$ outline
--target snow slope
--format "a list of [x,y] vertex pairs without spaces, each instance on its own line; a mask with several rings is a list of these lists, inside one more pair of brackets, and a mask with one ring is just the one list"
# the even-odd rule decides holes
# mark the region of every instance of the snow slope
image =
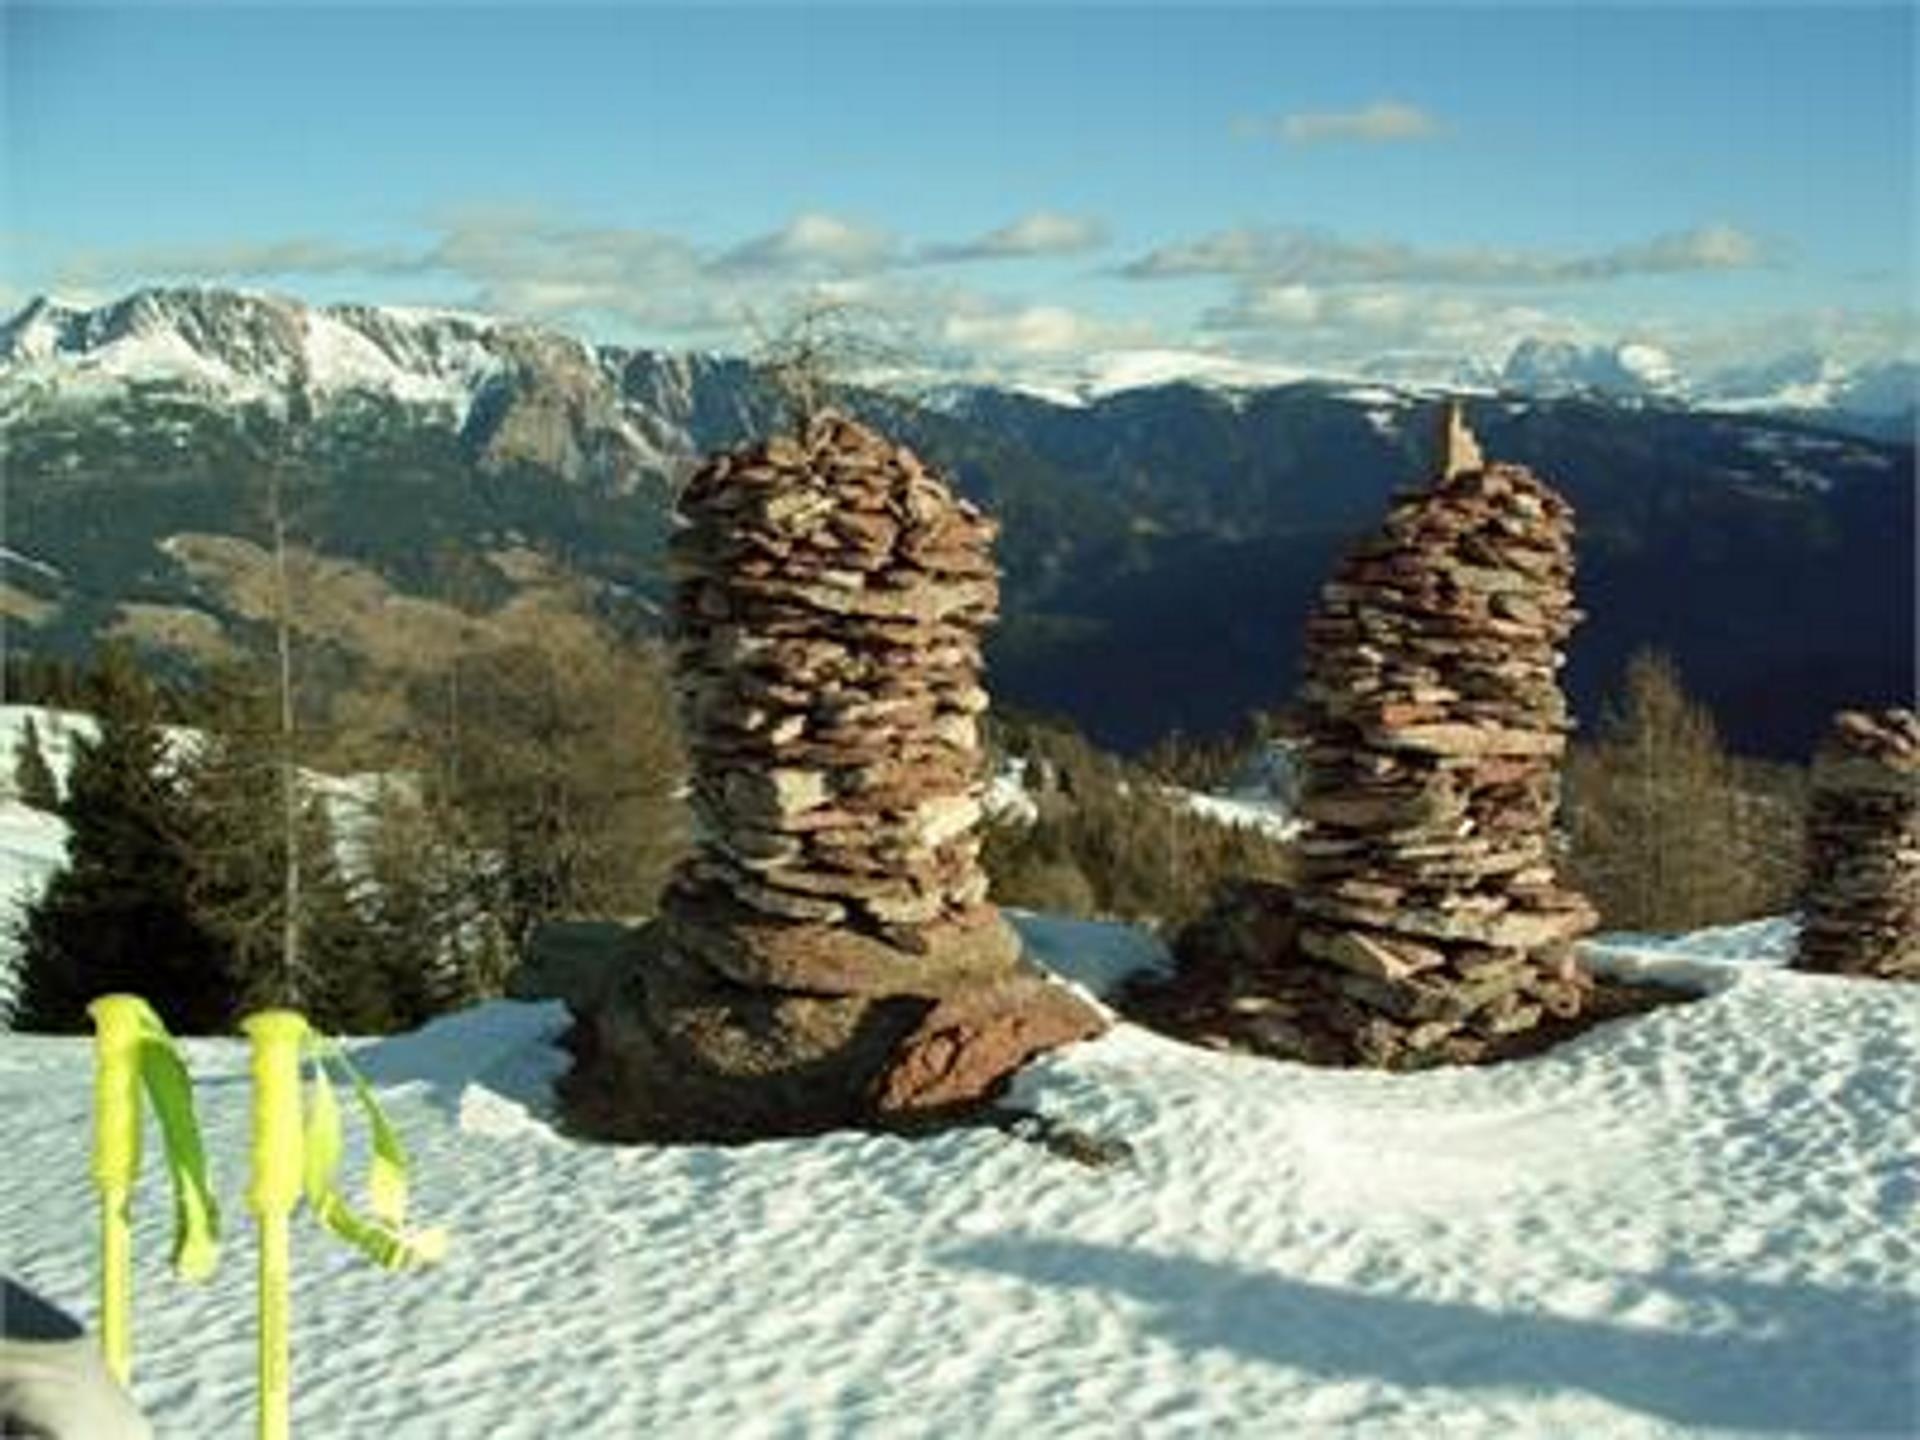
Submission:
[[1184,794],[1184,803],[1190,811],[1223,824],[1254,828],[1282,842],[1297,837],[1304,823],[1298,818],[1300,777],[1291,742],[1271,740],[1252,753],[1221,789],[1211,794]]
[[55,872],[65,864],[67,825],[58,816],[30,807],[10,796],[0,799],[0,1029],[4,1029],[15,995],[19,944],[14,927],[23,909],[38,897]]
[[[1679,963],[1720,987],[1707,1000],[1606,1027],[1547,1057],[1491,1069],[1403,1076],[1328,1072],[1191,1049],[1128,1026],[1041,1064],[1018,1083],[1017,1101],[1133,1149],[1129,1163],[1093,1170],[991,1129],[912,1140],[851,1134],[730,1149],[585,1146],[557,1134],[547,1110],[561,1007],[494,1003],[357,1050],[414,1150],[420,1216],[453,1226],[454,1250],[441,1270],[390,1278],[300,1230],[295,1263],[295,1428],[304,1437],[1365,1435],[1602,1437],[1915,1433],[1918,991],[1692,956]],[[203,1040],[190,1046],[232,1229],[223,1269],[208,1287],[185,1287],[164,1274],[166,1196],[151,1176],[137,1201],[136,1389],[164,1436],[242,1435],[252,1422],[252,1248],[240,1201],[246,1098],[241,1046]],[[87,1051],[77,1040],[0,1035],[0,1131],[12,1179],[0,1191],[8,1270],[92,1316]],[[1053,928],[1041,921],[1038,949],[1110,960],[1136,943],[1115,927]],[[1657,942],[1615,942],[1658,973]]]
[[22,803],[13,792],[14,755],[28,718],[32,720],[41,750],[63,794],[75,737],[94,735],[94,721],[88,715],[44,707],[0,704],[0,1029],[4,1024],[15,994],[18,942],[14,927],[21,910],[39,895],[54,873],[65,865],[67,826],[60,817]]

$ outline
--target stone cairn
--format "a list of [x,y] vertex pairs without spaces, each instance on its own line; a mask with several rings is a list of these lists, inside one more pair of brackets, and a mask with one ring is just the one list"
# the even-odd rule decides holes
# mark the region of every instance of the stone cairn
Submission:
[[1482,1059],[1496,1039],[1531,1028],[1547,1013],[1578,1014],[1584,993],[1571,942],[1598,918],[1584,899],[1557,885],[1550,844],[1559,768],[1571,722],[1556,680],[1564,640],[1579,617],[1571,602],[1571,511],[1566,501],[1520,466],[1485,462],[1454,405],[1442,424],[1440,475],[1431,487],[1397,496],[1379,532],[1346,554],[1307,622],[1301,707],[1305,729],[1299,878],[1290,889],[1249,884],[1224,899],[1181,953],[1243,975],[1227,983],[1248,993],[1232,1007],[1256,1017],[1244,1030],[1262,1051],[1318,1063],[1403,1067]]
[[936,1115],[975,1102],[1034,1053],[1099,1031],[1095,1009],[1024,965],[1018,938],[988,899],[977,831],[983,789],[981,635],[997,614],[996,524],[904,449],[843,417],[822,415],[798,439],[783,437],[710,459],[685,488],[670,557],[676,585],[676,679],[693,767],[691,802],[701,842],[673,879],[628,980],[581,1037],[581,1073],[599,1075],[573,1091],[609,1130],[665,1138],[745,1138]]
[[1889,709],[1876,714],[1854,711],[1837,714],[1814,760],[1807,846],[1807,873],[1797,967],[1804,970],[1920,981],[1920,716],[1910,709]]

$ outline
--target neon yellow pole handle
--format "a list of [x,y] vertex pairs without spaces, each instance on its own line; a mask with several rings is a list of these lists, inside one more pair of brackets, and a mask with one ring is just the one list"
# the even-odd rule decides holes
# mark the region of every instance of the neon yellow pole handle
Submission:
[[164,1154],[175,1198],[174,1267],[185,1279],[205,1279],[217,1261],[219,1215],[212,1193],[195,1112],[190,1078],[167,1030],[149,1005],[137,995],[113,994],[97,998],[87,1009],[96,1026],[95,1122],[92,1173],[101,1198],[101,1332],[103,1353],[110,1372],[124,1388],[131,1384],[132,1252],[129,1210],[142,1159],[142,1086],[160,1124]]
[[95,1105],[92,1175],[101,1197],[101,1343],[108,1369],[123,1387],[130,1386],[132,1273],[131,1262],[130,1202],[140,1163],[139,1062],[144,1004],[128,994],[98,997],[87,1009],[96,1027]]
[[303,1017],[292,1011],[272,1010],[249,1016],[242,1025],[252,1042],[252,1172],[247,1202],[259,1220],[259,1374],[258,1433],[262,1440],[285,1440],[290,1433],[290,1218],[303,1193],[304,1165],[299,1063],[308,1028]]

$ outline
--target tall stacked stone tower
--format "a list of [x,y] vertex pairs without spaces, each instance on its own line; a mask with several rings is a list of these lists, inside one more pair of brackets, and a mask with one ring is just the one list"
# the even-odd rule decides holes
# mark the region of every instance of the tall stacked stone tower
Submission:
[[1582,995],[1570,943],[1597,919],[1587,901],[1558,884],[1551,845],[1560,761],[1572,723],[1556,679],[1563,644],[1579,614],[1572,606],[1572,514],[1564,499],[1522,467],[1484,461],[1454,406],[1443,422],[1438,476],[1431,486],[1396,498],[1379,532],[1344,557],[1306,626],[1303,874],[1296,894],[1298,959],[1275,982],[1314,1058],[1393,1065],[1476,1059],[1495,1037],[1533,1027],[1546,1011],[1577,1013]]
[[1815,757],[1809,819],[1804,914],[1797,966],[1806,970],[1920,981],[1920,718],[1913,710],[1891,709],[1876,714],[1856,711],[1839,713]]
[[1022,965],[1018,938],[990,902],[979,856],[983,632],[998,612],[993,522],[901,447],[846,419],[826,414],[804,432],[713,458],[686,487],[670,555],[676,580],[676,675],[691,758],[699,848],[675,876],[627,985],[578,1035],[575,1106],[605,1131],[665,1138],[741,1138],[899,1119],[974,1101],[1033,1053],[1098,1031],[1094,1009]]

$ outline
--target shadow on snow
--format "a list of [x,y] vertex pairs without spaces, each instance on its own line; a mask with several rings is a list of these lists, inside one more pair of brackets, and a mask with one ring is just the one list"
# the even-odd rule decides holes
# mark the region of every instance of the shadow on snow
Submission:
[[1532,1311],[1490,1311],[1470,1304],[1366,1293],[1218,1262],[1070,1241],[1005,1236],[945,1251],[946,1262],[1001,1273],[1033,1284],[1114,1292],[1152,1307],[1147,1327],[1183,1351],[1219,1350],[1323,1377],[1378,1380],[1404,1387],[1578,1390],[1682,1425],[1859,1435],[1920,1433],[1915,1357],[1920,1351],[1920,1311],[1908,1295],[1664,1273],[1629,1278],[1681,1306],[1713,1312],[1713,1330],[1668,1331]]

